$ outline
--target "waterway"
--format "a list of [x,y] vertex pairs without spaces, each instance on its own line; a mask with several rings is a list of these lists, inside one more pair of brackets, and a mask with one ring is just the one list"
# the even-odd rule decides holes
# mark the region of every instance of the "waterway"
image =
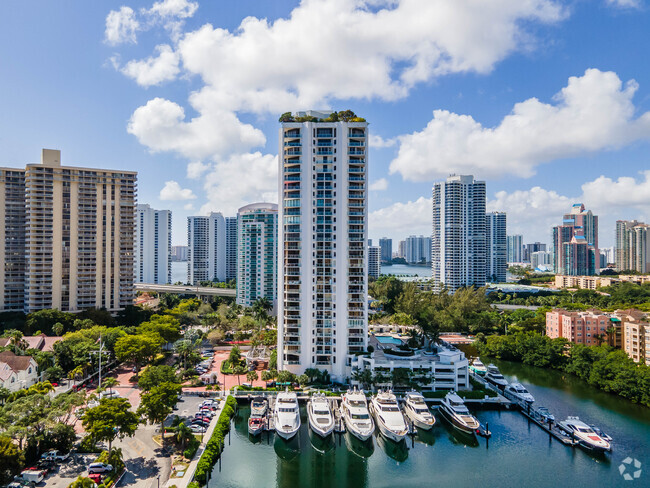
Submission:
[[184,285],[187,281],[187,261],[179,261],[177,262],[172,262],[171,265],[172,279],[172,283],[180,282]]
[[[511,411],[477,411],[473,413],[484,423],[488,423],[493,434],[491,440],[469,438],[454,431],[440,417],[432,432],[421,432],[413,439],[396,445],[376,435],[369,444],[360,443],[348,434],[334,434],[328,442],[318,439],[308,430],[306,412],[302,406],[302,426],[298,435],[288,443],[271,433],[255,440],[249,438],[247,431],[248,406],[240,407],[219,468],[217,463],[209,486],[230,487],[336,487],[470,487],[587,487],[650,486],[650,409],[633,404],[590,387],[579,380],[556,371],[539,369],[515,363],[498,362],[498,366],[509,380],[522,382],[537,399],[536,404],[547,406],[559,420],[569,415],[577,415],[589,423],[597,424],[614,438],[613,452],[605,456],[593,456],[578,448],[568,448],[549,436],[519,413]],[[619,465],[627,456],[642,462],[642,474],[637,480],[626,482],[619,472]]]

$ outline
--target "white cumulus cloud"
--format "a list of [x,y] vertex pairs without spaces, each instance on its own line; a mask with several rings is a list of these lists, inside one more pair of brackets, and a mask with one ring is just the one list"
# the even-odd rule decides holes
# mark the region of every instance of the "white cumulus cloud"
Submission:
[[430,235],[432,230],[432,202],[430,197],[421,197],[416,200],[405,202],[397,202],[387,207],[370,212],[369,217],[369,231],[372,236],[388,236],[397,241],[402,240],[409,235]]
[[535,98],[516,104],[510,114],[505,117],[497,127],[487,128],[468,115],[460,115],[443,110],[434,110],[433,118],[422,131],[400,137],[400,147],[397,156],[390,165],[390,173],[400,173],[404,179],[415,181],[430,180],[453,173],[474,174],[484,178],[511,174],[524,177],[533,176],[537,165],[558,159],[578,156],[600,150],[620,147],[631,142],[650,137],[650,111],[636,117],[632,99],[638,87],[633,80],[623,84],[616,73],[590,69],[580,77],[571,77],[567,85],[554,97],[556,104],[544,103]]
[[127,76],[135,80],[137,84],[144,87],[148,87],[154,85],[159,85],[164,82],[172,80],[176,77],[180,70],[179,65],[179,55],[167,44],[156,46],[157,56],[152,56],[142,60],[130,60],[120,71]]
[[164,187],[161,190],[159,196],[160,200],[167,201],[180,201],[185,200],[196,199],[196,196],[191,189],[183,189],[178,182],[172,180],[166,182]]
[[278,164],[276,155],[256,153],[236,154],[225,160],[212,164],[208,173],[204,175],[204,187],[208,200],[201,208],[201,213],[206,214],[213,211],[234,216],[239,208],[249,203],[261,201],[277,203],[278,195]]
[[638,8],[642,5],[640,0],[606,0],[606,3],[612,6],[616,7],[629,9],[630,8]]
[[159,2],[154,3],[152,7],[148,11],[148,13],[158,15],[162,17],[172,17],[187,18],[192,17],[198,8],[198,3],[185,0],[164,0]]
[[123,5],[119,10],[109,12],[106,18],[105,37],[105,42],[110,45],[117,45],[123,43],[137,43],[136,32],[140,29],[140,24],[136,18],[135,13],[132,8]]
[[374,181],[374,182],[370,183],[369,188],[372,191],[382,191],[387,189],[388,187],[388,182],[386,178],[380,178],[380,179]]
[[128,132],[136,136],[140,142],[154,152],[163,151],[172,151],[190,159],[199,160],[221,156],[263,145],[266,141],[263,133],[249,124],[242,123],[234,113],[216,109],[207,111],[189,121],[185,120],[185,112],[181,106],[171,101],[161,98],[154,98],[145,105],[138,108],[131,117],[127,128]]
[[377,135],[371,134],[369,138],[369,147],[374,148],[385,148],[394,146],[398,139],[394,138],[385,139]]

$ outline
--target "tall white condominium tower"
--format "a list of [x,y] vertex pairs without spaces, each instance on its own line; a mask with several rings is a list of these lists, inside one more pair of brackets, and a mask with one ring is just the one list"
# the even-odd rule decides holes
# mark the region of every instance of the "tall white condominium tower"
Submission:
[[452,291],[465,286],[485,286],[487,273],[486,266],[486,189],[484,181],[476,181],[473,176],[452,175],[443,182],[435,183],[433,190],[432,275],[435,290],[439,290],[444,286]]
[[0,310],[32,312],[37,310],[53,308],[65,311],[75,311],[91,308],[105,308],[111,311],[119,310],[132,303],[134,296],[134,230],[135,224],[136,172],[61,166],[61,151],[43,149],[40,164],[28,164],[25,169],[0,168],[0,251]]
[[486,232],[487,254],[487,279],[494,283],[501,283],[506,281],[507,263],[507,247],[506,224],[506,214],[502,212],[491,212],[486,214]]
[[225,217],[226,233],[226,280],[229,281],[237,278],[238,271],[237,269],[238,249],[238,245],[237,241],[238,237],[238,217]]
[[226,243],[225,220],[221,213],[212,213],[208,216],[196,216],[188,217],[188,283],[198,284],[202,281],[224,281],[226,276]]
[[172,214],[170,210],[156,210],[145,204],[138,204],[136,208],[135,249],[135,281],[142,283],[171,284],[171,272],[172,250],[171,242],[172,224]]
[[381,256],[382,250],[381,246],[368,246],[368,274],[369,278],[378,278],[381,273]]
[[271,203],[255,203],[240,208],[238,212],[238,231],[239,253],[237,261],[238,272],[237,277],[237,293],[236,300],[239,305],[250,306],[259,298],[267,298],[275,307],[277,299],[277,259],[278,205]]
[[322,121],[335,119],[328,113],[308,112],[284,117],[280,132],[279,167],[280,219],[278,309],[278,368],[301,374],[307,367],[327,370],[334,379],[342,380],[350,374],[350,359],[353,354],[365,350],[367,343],[367,169],[367,124],[364,119],[354,118],[348,121]]

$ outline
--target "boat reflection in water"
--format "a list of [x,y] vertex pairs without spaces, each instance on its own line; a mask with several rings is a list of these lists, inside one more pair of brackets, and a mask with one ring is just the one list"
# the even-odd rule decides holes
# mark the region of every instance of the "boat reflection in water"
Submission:
[[441,422],[447,432],[449,440],[454,444],[459,445],[463,445],[467,447],[479,447],[479,442],[476,435],[463,432],[455,428],[447,422]]
[[322,454],[328,453],[329,452],[336,447],[333,436],[322,437],[310,429],[307,429],[311,445],[314,450]]
[[301,451],[300,446],[300,441],[301,433],[299,432],[289,440],[285,440],[276,434],[274,441],[274,449],[277,456],[284,461],[290,461],[299,456]]
[[[415,436],[415,441],[420,442],[427,445],[432,446],[435,444],[437,438],[440,434],[441,430],[436,425],[436,428],[427,430],[417,428],[417,436]],[[412,441],[408,440],[405,442],[409,443]]]
[[406,461],[408,457],[408,447],[405,440],[397,442],[384,438],[380,433],[376,433],[376,439],[377,443],[382,449],[386,454],[390,458],[400,463]]
[[374,444],[372,436],[369,438],[363,441],[359,439],[347,431],[344,435],[345,443],[349,451],[361,458],[369,458],[374,452]]

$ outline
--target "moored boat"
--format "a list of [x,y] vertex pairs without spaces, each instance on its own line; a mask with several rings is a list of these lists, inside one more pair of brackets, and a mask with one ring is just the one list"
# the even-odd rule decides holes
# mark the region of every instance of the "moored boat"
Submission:
[[522,384],[516,382],[509,384],[505,387],[504,393],[506,397],[510,396],[519,402],[522,402],[530,404],[534,403],[535,399]]
[[487,371],[485,376],[485,380],[498,388],[502,390],[508,385],[507,381],[496,366],[492,364],[487,366]]
[[256,416],[250,416],[248,422],[248,430],[249,434],[255,436],[261,434],[264,429],[265,423],[265,418]]
[[603,452],[612,450],[610,442],[597,433],[588,425],[579,419],[579,417],[570,416],[566,420],[559,422],[558,426],[565,432],[577,440],[580,446],[591,451]]
[[487,369],[485,365],[481,362],[479,358],[475,358],[469,367],[470,370],[476,374],[483,376],[487,373]]
[[404,439],[408,432],[408,428],[395,396],[390,390],[384,391],[379,391],[372,399],[370,403],[370,408],[375,418],[378,427],[381,433],[385,438],[398,442]]
[[428,430],[432,428],[435,423],[435,419],[427,405],[422,394],[418,392],[408,392],[405,397],[404,406],[404,412],[408,418],[412,421],[415,426],[421,429]]
[[298,402],[296,392],[283,391],[277,395],[274,411],[274,419],[275,429],[279,436],[287,440],[292,438],[299,430],[301,422]]
[[324,394],[317,394],[313,395],[307,406],[309,425],[315,433],[322,437],[326,437],[331,434],[334,428],[334,416],[330,406],[330,402]]
[[470,413],[461,397],[456,394],[455,392],[451,391],[444,398],[439,408],[440,414],[459,431],[472,435],[476,433],[480,427],[479,421],[472,415]]
[[342,396],[341,409],[341,414],[346,425],[346,429],[354,436],[362,441],[368,440],[374,431],[374,423],[368,409],[367,400],[363,390],[350,390]]
[[258,417],[262,417],[266,415],[268,410],[268,401],[263,397],[254,397],[251,402],[251,416]]

